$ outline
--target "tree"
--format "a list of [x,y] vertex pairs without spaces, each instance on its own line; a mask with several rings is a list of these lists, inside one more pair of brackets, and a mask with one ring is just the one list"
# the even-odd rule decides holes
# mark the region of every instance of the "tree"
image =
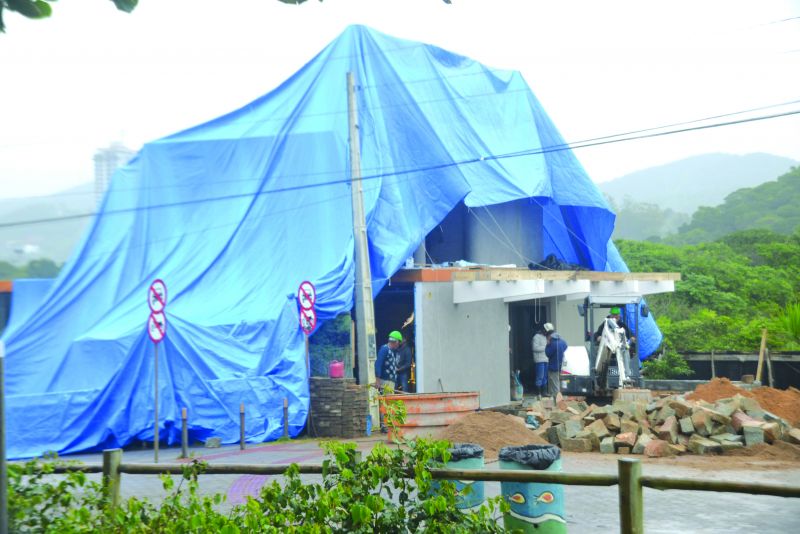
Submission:
[[[26,17],[33,19],[39,19],[51,17],[52,12],[52,8],[50,4],[57,0],[0,0],[0,32],[4,32],[5,28],[3,20],[3,11],[6,10],[17,12]],[[111,0],[119,10],[129,13],[133,11],[138,4],[138,0]],[[279,0],[280,2],[288,4],[302,4],[308,0]],[[451,4],[451,0],[443,0],[446,4]]]
[[[0,0],[0,32],[6,31],[3,19],[4,10],[13,11],[32,19],[39,19],[51,17],[52,12],[52,8],[50,4],[56,0]],[[139,0],[111,0],[119,10],[130,13],[137,5]]]

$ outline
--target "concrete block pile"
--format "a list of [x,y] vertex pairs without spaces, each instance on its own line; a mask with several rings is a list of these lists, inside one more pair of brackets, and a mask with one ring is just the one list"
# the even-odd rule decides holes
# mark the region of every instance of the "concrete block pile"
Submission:
[[534,432],[568,452],[589,452],[596,451],[609,454],[640,454],[651,457],[673,456],[686,453],[701,454],[717,454],[762,443],[773,443],[779,439],[800,445],[800,429],[794,428],[785,420],[762,409],[756,400],[739,395],[713,402],[687,400],[682,396],[628,400],[616,400],[609,406],[588,405],[583,401],[560,401],[556,407],[551,400],[529,402],[525,415],[535,417],[541,426]]
[[366,416],[368,412],[368,393],[366,388],[356,385],[354,379],[348,379],[321,377],[311,377],[310,383],[311,411],[311,434],[316,437],[333,437],[349,439],[363,437],[366,433]]

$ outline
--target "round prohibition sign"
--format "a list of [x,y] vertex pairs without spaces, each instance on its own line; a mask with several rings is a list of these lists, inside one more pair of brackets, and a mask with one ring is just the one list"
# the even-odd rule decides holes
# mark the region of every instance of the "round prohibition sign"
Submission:
[[317,322],[317,317],[315,312],[313,309],[309,309],[301,308],[300,313],[299,320],[301,328],[305,334],[309,334],[313,331],[316,326]]
[[167,288],[165,283],[160,279],[156,279],[151,284],[148,291],[148,304],[152,312],[157,313],[162,312],[166,306],[167,302]]
[[308,310],[313,308],[316,301],[316,290],[314,285],[308,281],[303,281],[298,288],[297,297],[298,301],[301,308]]
[[162,312],[152,312],[148,319],[148,334],[150,338],[154,343],[158,343],[162,341],[166,335],[167,321],[165,314]]

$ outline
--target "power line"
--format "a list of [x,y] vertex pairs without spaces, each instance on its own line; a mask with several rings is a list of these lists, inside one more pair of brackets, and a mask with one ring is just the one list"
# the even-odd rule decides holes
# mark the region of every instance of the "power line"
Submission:
[[[574,145],[563,144],[497,155],[481,156],[464,160],[402,170],[362,176],[360,180],[362,181],[443,169],[495,160],[538,155],[549,153],[656,137],[765,120],[800,114],[800,109],[787,112],[693,127],[675,130],[638,135],[616,139],[608,139],[572,144]],[[295,191],[305,189],[351,183],[353,179],[343,179],[314,184],[306,184],[248,193],[242,193],[188,200],[170,203],[141,206],[101,211],[103,215],[117,214],[228,200]],[[98,212],[88,212],[80,214],[0,223],[0,228],[4,228],[76,219],[94,216]]]
[[[582,144],[587,143],[648,132],[697,123],[706,121],[776,108],[800,103],[800,99],[762,106],[680,122],[596,137],[570,142],[568,142],[541,148],[547,150],[563,147],[570,148],[580,148]],[[215,185],[258,181],[262,178],[242,178],[229,180],[217,180],[213,182],[194,182],[179,184],[151,186],[147,187],[118,188],[114,191],[121,192],[152,191],[185,188],[196,188],[206,185]],[[93,191],[87,192],[62,192],[50,194],[18,197],[8,197],[0,200],[2,202],[51,198],[94,195]],[[342,175],[344,171],[338,170],[329,170],[310,173],[291,174],[281,175],[281,178],[306,178],[311,176]],[[380,168],[366,168],[362,170],[368,172],[382,170]],[[527,154],[528,150],[519,152],[519,154]],[[81,217],[86,216],[82,214],[74,217]],[[413,172],[413,168],[408,172]]]

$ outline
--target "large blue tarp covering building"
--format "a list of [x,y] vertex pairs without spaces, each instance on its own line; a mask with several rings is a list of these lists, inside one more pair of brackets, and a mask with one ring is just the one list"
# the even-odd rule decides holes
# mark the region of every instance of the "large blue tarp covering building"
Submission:
[[[282,434],[282,399],[288,398],[291,436],[303,430],[309,400],[303,341],[294,294],[303,279],[317,284],[319,319],[326,320],[353,307],[354,261],[349,164],[346,72],[355,76],[372,275],[376,293],[440,221],[462,200],[467,206],[486,206],[528,197],[543,207],[543,252],[597,270],[626,270],[610,239],[615,217],[570,150],[549,150],[564,141],[518,72],[495,70],[437,47],[393,38],[359,25],[345,32],[277,89],[236,111],[202,125],[146,144],[134,159],[116,174],[95,220],[58,278],[31,306],[23,284],[13,298],[25,301],[25,317],[14,319],[5,333],[9,456],[18,459],[50,451],[71,452],[153,439],[153,346],[146,331],[148,285],[158,277],[168,284],[167,337],[159,346],[161,439],[179,440],[180,407],[188,407],[194,439],[219,436],[227,443],[238,440],[239,403],[247,405],[247,438],[251,441],[272,440]],[[652,352],[661,338],[650,317],[639,328],[642,353]]]

